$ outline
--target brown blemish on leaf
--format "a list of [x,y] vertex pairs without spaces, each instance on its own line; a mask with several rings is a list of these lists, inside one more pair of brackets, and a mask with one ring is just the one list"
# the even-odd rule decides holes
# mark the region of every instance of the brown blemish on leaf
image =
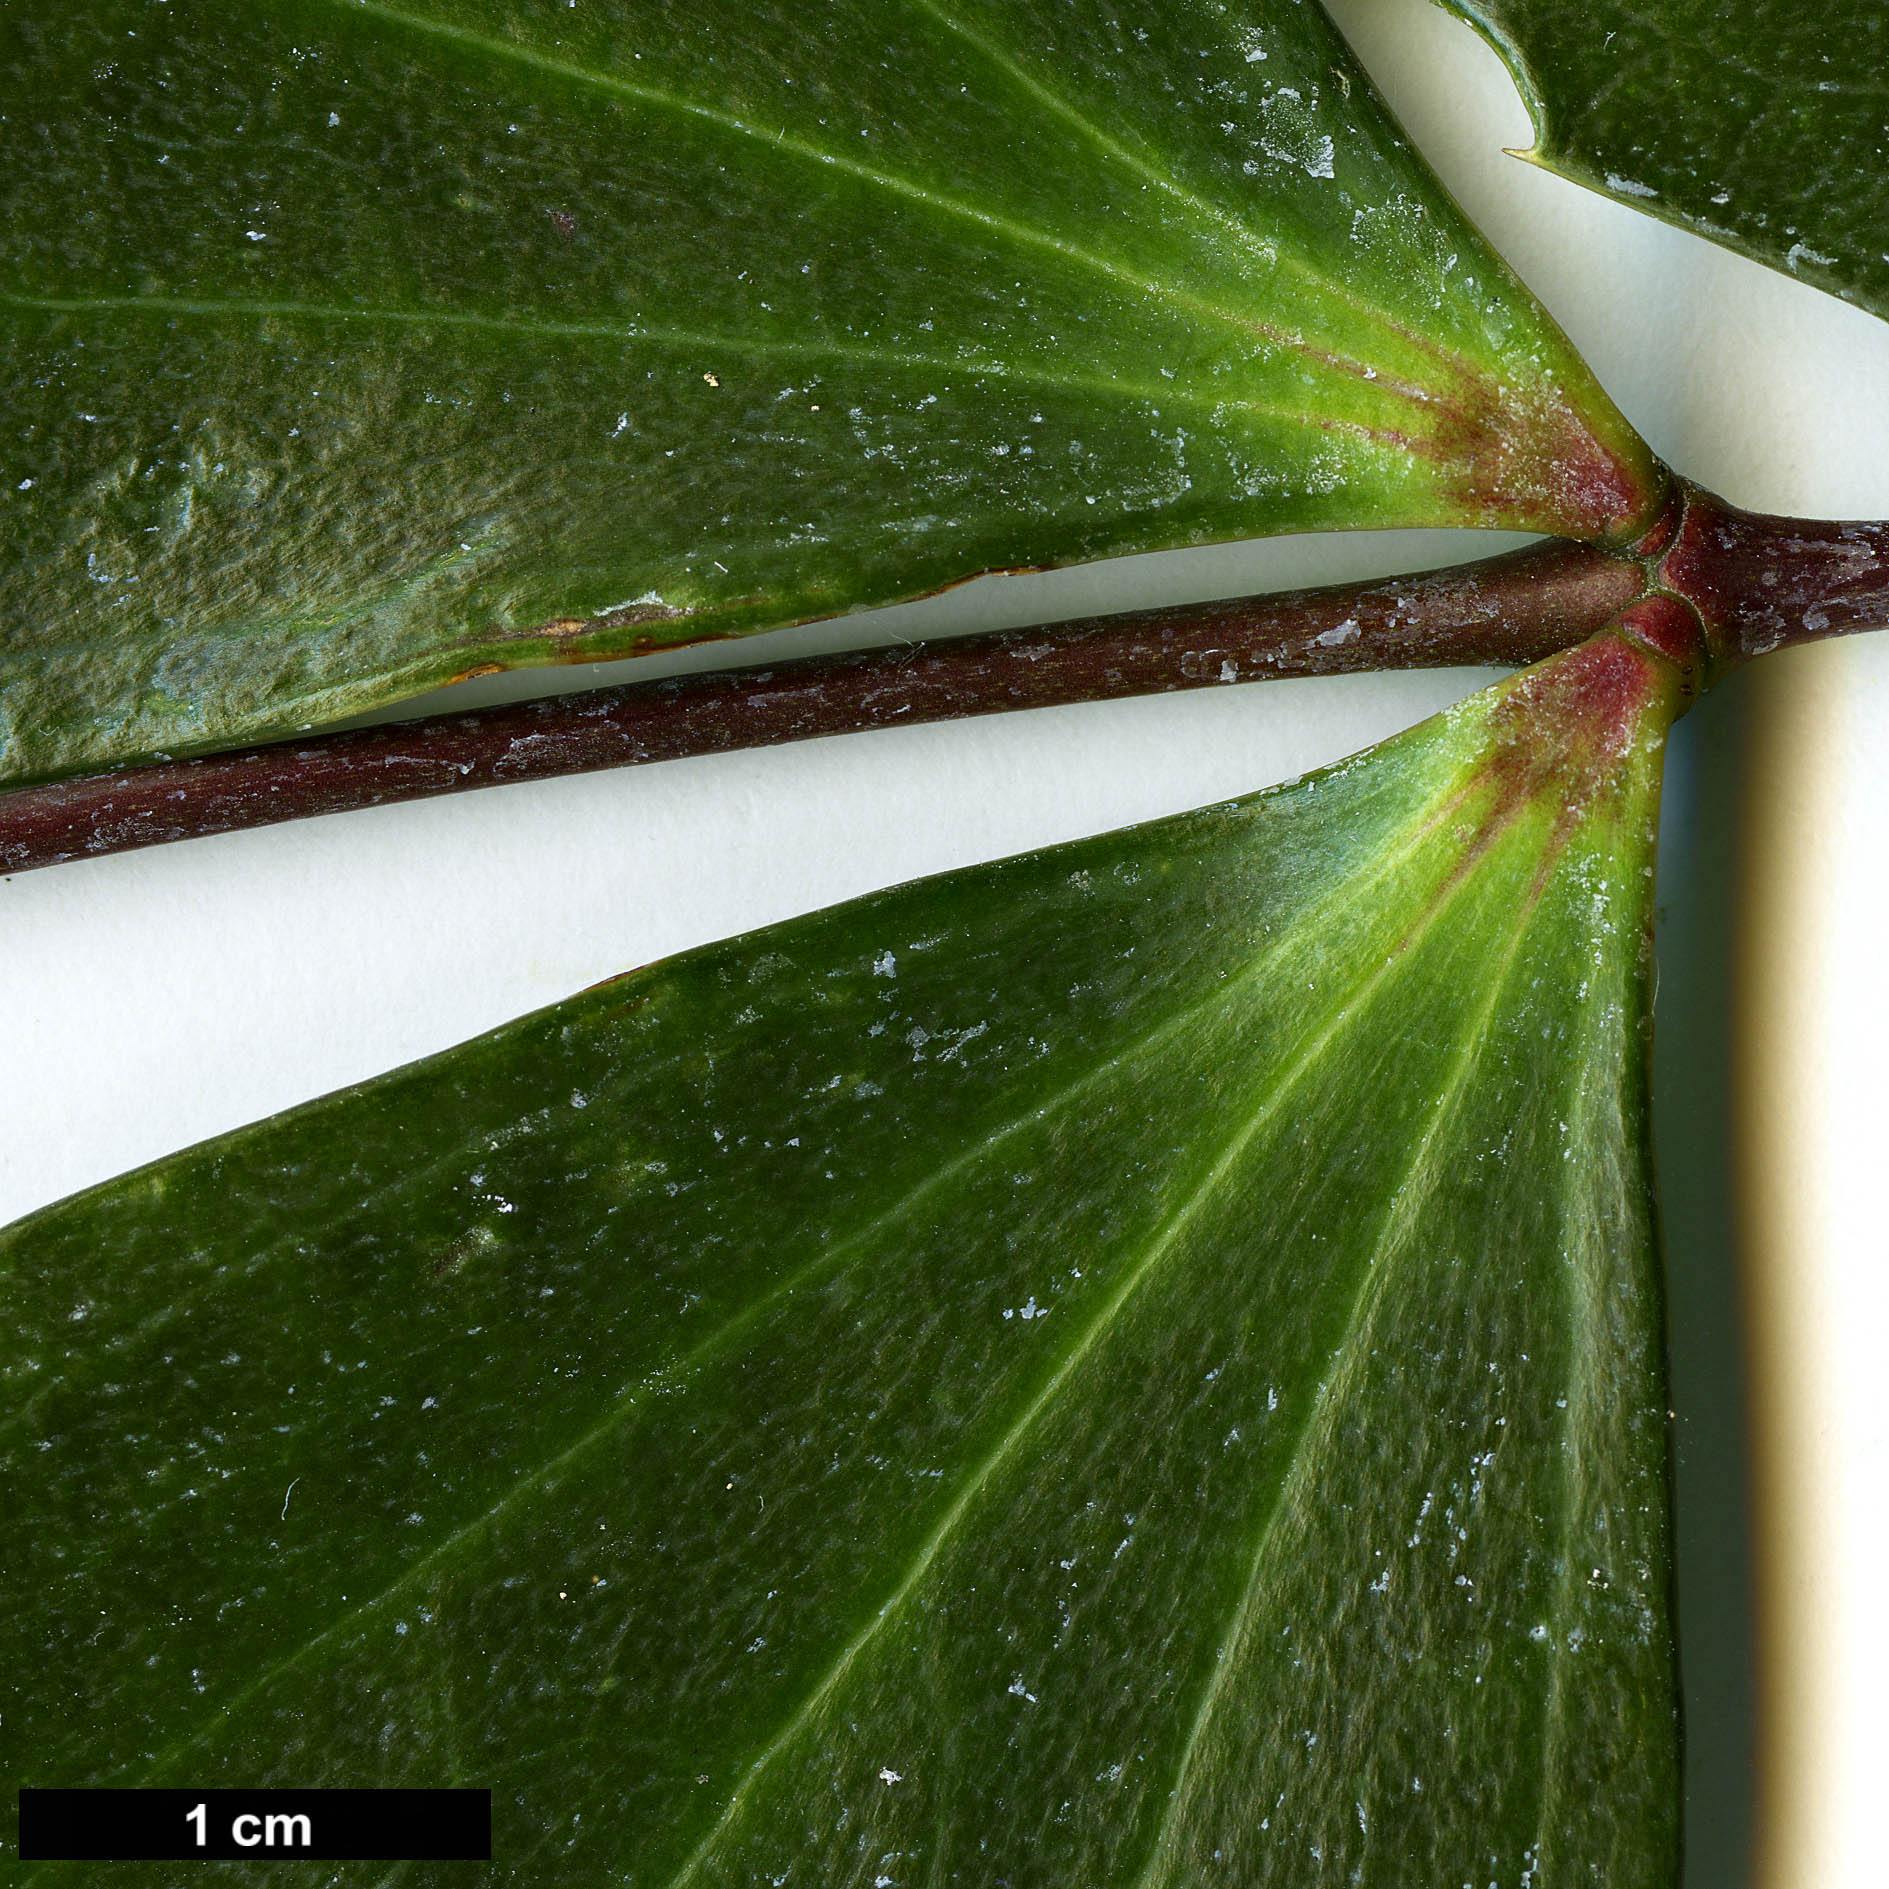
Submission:
[[567,240],[574,238],[577,226],[574,214],[564,209],[554,209],[547,212],[554,229],[559,236]]
[[686,608],[653,601],[628,605],[602,613],[588,620],[588,628],[598,631],[651,624],[678,622],[692,613]]
[[[602,991],[640,974],[639,969],[633,968],[609,976],[583,988],[579,994],[590,994]],[[625,1008],[635,1008],[648,1000],[639,998]]]
[[[589,662],[633,656],[732,633],[714,629],[695,636],[673,634],[635,634],[645,626],[684,624],[694,613],[687,608],[652,602],[628,605],[587,618],[558,617],[521,630],[496,625],[476,642],[483,648],[536,642],[548,648],[553,662]],[[595,638],[612,637],[606,648],[589,647]],[[618,631],[631,631],[627,638],[613,635]],[[493,669],[511,666],[493,663]]]
[[430,1265],[430,1277],[435,1280],[458,1273],[474,1258],[497,1247],[499,1238],[488,1226],[478,1225],[473,1227],[435,1254]]

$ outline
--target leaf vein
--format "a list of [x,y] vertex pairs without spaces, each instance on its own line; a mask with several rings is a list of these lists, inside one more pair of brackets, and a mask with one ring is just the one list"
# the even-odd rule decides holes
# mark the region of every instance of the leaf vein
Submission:
[[[1597,1313],[1586,1257],[1571,1269],[1569,1319],[1573,1337],[1561,1430],[1562,1504],[1558,1541],[1560,1565],[1555,1579],[1546,1696],[1543,1700],[1534,1858],[1537,1878],[1551,1838],[1550,1819],[1560,1786],[1559,1755],[1565,1735],[1568,1673],[1567,1640],[1579,1585],[1575,1570],[1574,1540],[1585,1468],[1581,1434],[1594,1387],[1590,1335]],[[1593,1221],[1569,1195],[1586,1179],[1592,1155],[1585,1162],[1564,1164],[1563,1196],[1568,1224],[1586,1234]],[[1586,1148],[1591,1107],[1587,1083],[1576,1080],[1567,1104],[1571,1146]],[[1567,1065],[1573,1070],[1604,1067],[1613,1059],[1589,1042]],[[1590,1038],[1610,1032],[1615,1014],[1609,1004],[1590,1004]],[[1616,1056],[1628,1053],[1622,1044],[1610,1045]]]
[[947,13],[933,0],[910,0],[940,24],[972,45],[1047,110],[1056,114],[1105,153],[1147,179],[1193,213],[1219,225],[1265,263],[1286,268],[1311,289],[1329,295],[1352,311],[1406,342],[1440,355],[1442,351],[1317,267],[1273,232],[1262,236],[1238,216],[1186,184],[1136,147],[1106,132],[1092,118],[1039,80],[1015,54]]
[[1181,386],[1149,387],[1104,376],[1079,376],[1029,365],[947,357],[813,338],[747,336],[644,326],[633,321],[559,321],[458,310],[414,310],[373,306],[353,307],[288,300],[200,299],[155,296],[55,297],[0,291],[0,305],[82,315],[99,311],[370,322],[469,328],[556,338],[638,341],[708,353],[747,353],[807,359],[833,358],[870,365],[910,368],[1135,400],[1153,407],[1180,406],[1207,412],[1237,411],[1264,420],[1342,434],[1384,450],[1405,450],[1404,436],[1392,430],[1329,421],[1318,414],[1231,395],[1209,396]]
[[1280,1520],[1324,1441],[1328,1415],[1357,1369],[1360,1339],[1372,1330],[1386,1293],[1390,1268],[1380,1263],[1395,1258],[1412,1227],[1412,1193],[1427,1189],[1433,1178],[1432,1158],[1444,1126],[1453,1117],[1499,1004],[1525,930],[1518,928],[1498,962],[1488,997],[1456,1051],[1444,1089],[1388,1205],[1372,1247],[1358,1273],[1356,1289],[1346,1313],[1334,1367],[1308,1405],[1276,1492],[1258,1531],[1245,1580],[1216,1651],[1180,1759],[1161,1822],[1136,1889],[1152,1889],[1171,1859],[1186,1785],[1257,1605],[1268,1557]]

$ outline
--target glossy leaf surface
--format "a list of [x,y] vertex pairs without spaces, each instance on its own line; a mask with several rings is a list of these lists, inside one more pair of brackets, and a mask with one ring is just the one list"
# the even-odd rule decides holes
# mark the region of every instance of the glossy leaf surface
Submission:
[[1535,123],[1537,144],[1529,156],[1565,175],[1875,311],[1889,316],[1889,14],[1877,0],[1616,0],[1570,7],[1564,0],[1438,0],[1476,26],[1510,64]]
[[5,1775],[30,1782],[489,1784],[506,1881],[1111,1884],[1672,1881],[1677,1809],[1661,1319],[1645,1165],[1643,1096],[1653,827],[1672,672],[1611,632],[1352,762],[1245,801],[885,893],[642,970],[454,1051],[82,1194],[4,1232]]
[[1045,565],[1210,539],[1328,526],[1471,523],[1605,536],[1648,513],[1657,477],[1644,450],[1554,328],[1411,153],[1321,11],[1293,0],[1177,1],[1132,18],[1093,0],[695,0],[275,0],[234,10],[213,0],[12,0],[0,34],[0,779],[42,776],[308,725],[483,667],[588,658],[774,625],[923,593],[988,568]]

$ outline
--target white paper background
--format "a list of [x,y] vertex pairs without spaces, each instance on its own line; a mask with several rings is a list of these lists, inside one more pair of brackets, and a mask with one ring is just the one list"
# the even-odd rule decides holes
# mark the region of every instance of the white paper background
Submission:
[[[1281,683],[856,737],[351,815],[23,876],[0,884],[0,1221],[204,1136],[438,1048],[637,963],[884,884],[1228,796],[1340,756],[1425,714],[1484,678],[1464,672]],[[1792,1852],[1771,1878],[1829,1889],[1879,1883],[1876,1789],[1885,1749],[1873,1704],[1889,1690],[1889,1642],[1875,1590],[1889,1480],[1889,1411],[1877,1362],[1889,1293],[1874,1184],[1889,1125],[1881,1095],[1889,1025],[1879,968],[1889,911],[1889,638],[1805,658],[1852,693],[1825,688],[1831,747],[1798,780],[1818,869],[1795,876],[1801,973],[1791,1038],[1765,1045],[1796,1105],[1791,1175],[1804,1501],[1816,1548],[1797,1552],[1799,1675],[1817,1740],[1792,1753]],[[1736,503],[1808,514],[1889,517],[1889,326],[1500,154],[1531,141],[1525,113],[1493,53],[1421,0],[1344,0],[1333,8],[1424,150],[1484,229],[1560,319],[1654,449]],[[1220,548],[979,584],[922,605],[758,640],[743,658],[1421,567],[1494,548],[1503,540],[1415,532]],[[556,677],[559,686],[736,660],[723,650]],[[470,685],[484,699],[547,687],[543,677]]]

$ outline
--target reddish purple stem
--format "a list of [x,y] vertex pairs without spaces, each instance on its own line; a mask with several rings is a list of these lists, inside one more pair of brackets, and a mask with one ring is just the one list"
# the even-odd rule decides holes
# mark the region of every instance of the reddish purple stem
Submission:
[[1161,609],[603,689],[67,779],[0,795],[0,870],[11,872],[280,821],[473,789],[882,727],[1280,677],[1381,668],[1531,662],[1593,634],[1642,591],[1642,568],[1581,545],[1552,542],[1449,570],[1372,583]]
[[1638,544],[1622,554],[1559,541],[1427,575],[1118,615],[622,686],[68,779],[0,795],[0,871],[11,872],[274,822],[479,788],[882,727],[1280,677],[1383,668],[1532,662],[1590,637],[1650,590],[1678,600],[1655,624],[1692,689],[1769,648],[1889,624],[1889,525],[1792,520],[1742,512],[1679,480],[1659,520]]
[[1777,648],[1889,625],[1889,524],[1810,520],[1744,512],[1697,487],[1687,486],[1676,532],[1657,560],[1655,578],[1660,585],[1689,600],[1700,612],[1717,664],[1731,666]]

